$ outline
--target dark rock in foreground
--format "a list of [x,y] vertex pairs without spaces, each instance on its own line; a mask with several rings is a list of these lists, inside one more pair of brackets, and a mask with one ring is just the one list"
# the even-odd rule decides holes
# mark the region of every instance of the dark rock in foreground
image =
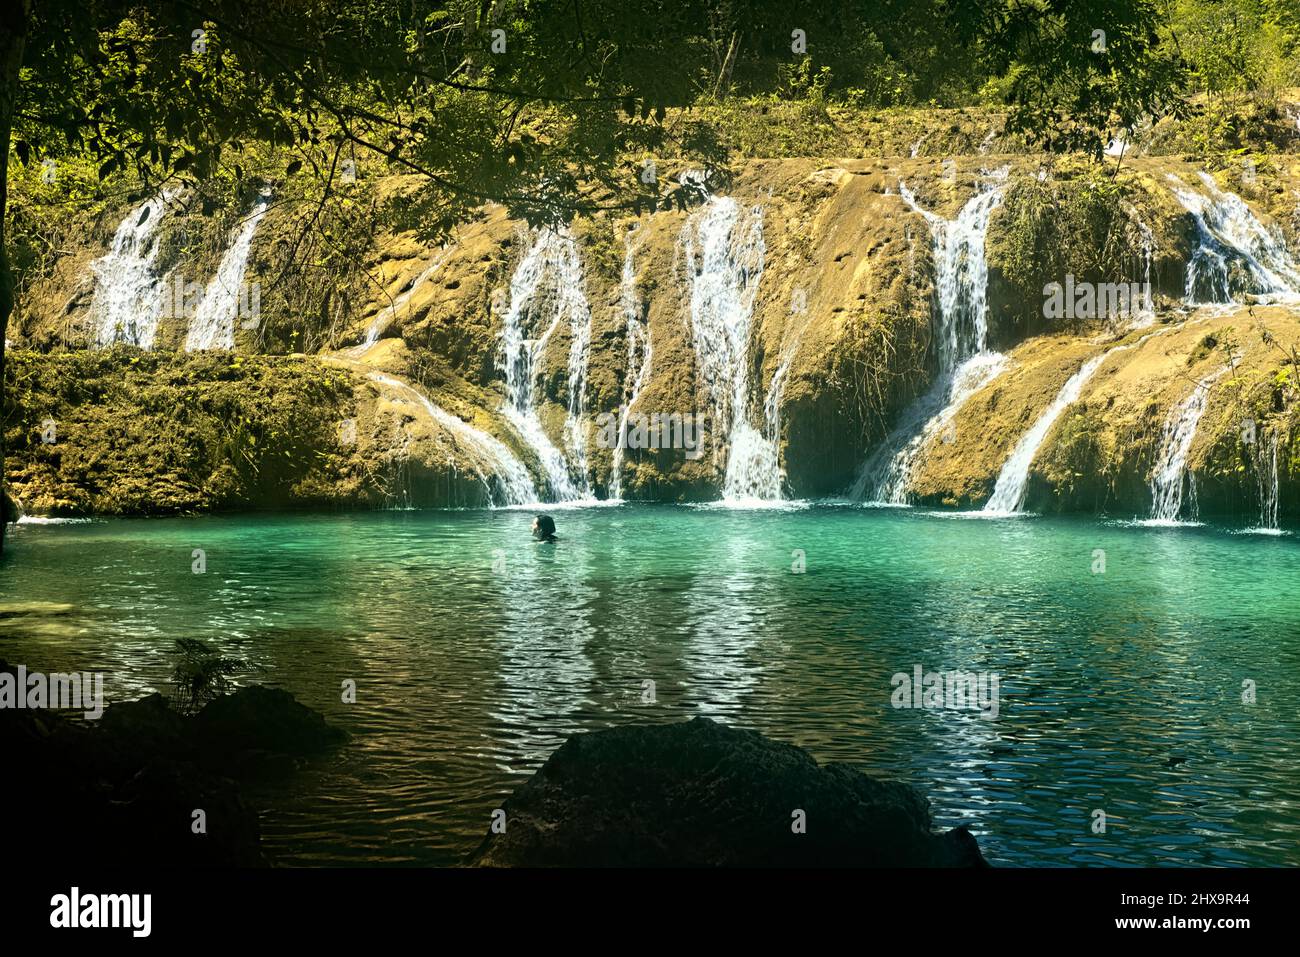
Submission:
[[[468,861],[477,866],[900,867],[987,867],[974,838],[963,828],[935,835],[926,798],[909,785],[870,778],[844,764],[818,765],[805,750],[769,740],[757,732],[733,729],[701,717],[682,724],[626,727],[573,736],[505,803],[506,833],[488,835]],[[805,812],[806,834],[792,831],[796,809]]]
[[347,737],[343,731],[327,724],[322,715],[297,702],[293,695],[283,690],[254,685],[217,698],[206,705],[193,720],[196,739],[204,748],[216,753],[236,751],[262,751],[290,755],[308,755],[318,753],[340,744]]
[[[46,710],[0,708],[0,749],[10,770],[7,787],[0,789],[0,815],[6,823],[5,847],[18,860],[74,861],[89,853],[103,865],[157,867],[243,867],[264,865],[257,811],[245,801],[240,784],[277,757],[284,763],[342,740],[345,735],[287,693],[253,686],[214,700],[195,718],[176,714],[161,695],[110,705],[98,721],[77,720]],[[194,811],[203,810],[207,833],[194,834]],[[268,727],[254,728],[253,721],[265,721]],[[0,660],[0,671],[14,671]]]

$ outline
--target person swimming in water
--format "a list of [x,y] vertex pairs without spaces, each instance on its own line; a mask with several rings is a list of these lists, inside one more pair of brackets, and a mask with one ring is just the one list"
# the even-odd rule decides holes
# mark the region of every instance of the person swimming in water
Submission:
[[535,517],[532,527],[533,538],[540,542],[555,543],[558,539],[555,533],[555,522],[549,515],[540,514]]

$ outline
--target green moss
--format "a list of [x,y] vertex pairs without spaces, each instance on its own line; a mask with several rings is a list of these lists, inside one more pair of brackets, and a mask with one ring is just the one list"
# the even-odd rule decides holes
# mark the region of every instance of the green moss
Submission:
[[1017,179],[1007,192],[989,236],[989,262],[994,273],[990,296],[1001,313],[998,324],[1010,339],[1040,332],[1082,331],[1096,321],[1085,319],[1046,320],[1042,317],[1045,285],[1065,282],[1068,274],[1077,282],[1109,283],[1142,281],[1141,233],[1131,213],[1134,181],[1127,175],[1112,179],[1111,170],[1098,164],[1066,162],[1042,179],[1034,175]]
[[[8,476],[13,492],[28,511],[62,514],[162,514],[272,505],[324,504],[348,495],[351,454],[338,446],[338,423],[354,412],[351,374],[309,358],[191,355],[145,352],[125,347],[106,351],[48,354],[16,351],[7,357],[4,420]],[[43,442],[43,423],[53,422],[55,442]]]

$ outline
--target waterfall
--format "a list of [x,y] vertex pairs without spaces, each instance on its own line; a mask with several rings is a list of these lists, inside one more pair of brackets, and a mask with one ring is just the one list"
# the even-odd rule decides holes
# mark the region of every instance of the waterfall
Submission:
[[769,385],[764,405],[765,447],[771,450],[771,460],[758,459],[762,462],[762,468],[747,475],[737,473],[733,482],[730,460],[729,465],[727,487],[735,498],[777,500],[781,498],[785,480],[785,472],[781,465],[778,452],[780,437],[780,414],[787,374],[798,348],[798,338],[783,355]]
[[912,476],[930,439],[948,427],[964,403],[1006,367],[1007,357],[987,349],[987,266],[984,244],[992,211],[1001,203],[1008,167],[997,171],[965,205],[954,220],[947,220],[921,207],[906,184],[900,181],[899,194],[911,209],[925,218],[931,233],[935,278],[934,303],[932,313],[938,372],[934,385],[905,411],[899,423],[863,465],[849,495],[859,500],[870,495],[876,503],[906,505]]
[[[368,377],[421,406],[431,419],[449,433],[458,445],[458,451],[467,459],[484,488],[490,503],[503,505],[520,505],[537,501],[537,493],[531,477],[522,463],[501,441],[442,409],[413,387],[393,377],[373,371]],[[455,462],[449,451],[448,460]]]
[[982,510],[982,514],[998,516],[1017,514],[1022,508],[1030,467],[1039,448],[1054,424],[1067,407],[1077,401],[1084,387],[1104,361],[1116,352],[1132,347],[1128,345],[1120,345],[1089,359],[1062,387],[1051,404],[1020,439],[999,474],[992,496]]
[[158,251],[156,232],[166,206],[178,191],[171,188],[131,210],[116,229],[109,253],[89,264],[96,285],[90,310],[95,346],[105,347],[118,342],[126,342],[148,349],[152,347],[162,306],[162,281],[155,273],[154,264]]
[[867,461],[850,492],[850,498],[861,499],[870,493],[875,504],[906,505],[913,474],[922,460],[922,454],[939,436],[948,434],[953,421],[965,402],[1008,367],[1010,359],[1001,353],[984,351],[976,354],[960,366],[949,379],[944,380],[911,406],[887,439]]
[[1185,299],[1188,304],[1235,303],[1237,294],[1251,295],[1264,302],[1300,300],[1300,272],[1281,238],[1265,227],[1238,195],[1220,190],[1211,176],[1203,171],[1200,176],[1205,188],[1204,194],[1189,188],[1171,173],[1175,195],[1192,216],[1197,235],[1197,247],[1188,263],[1185,284]]
[[723,486],[723,501],[741,504],[781,501],[785,478],[779,455],[780,425],[780,409],[785,380],[795,349],[790,349],[781,361],[769,385],[763,407],[763,424],[760,430],[747,419],[733,424],[729,440],[730,450]]
[[992,211],[1001,203],[1008,169],[1004,167],[969,200],[954,220],[946,220],[920,206],[905,183],[900,182],[900,195],[913,210],[923,216],[931,230],[936,275],[935,284],[938,326],[938,360],[940,375],[949,375],[966,359],[985,350],[987,335],[987,264],[985,256],[985,240]]
[[[504,414],[538,456],[552,500],[573,501],[591,497],[582,416],[585,405],[587,365],[591,332],[591,312],[586,298],[578,248],[568,228],[538,230],[511,280],[511,302],[503,323],[502,369],[507,384]],[[563,433],[568,455],[557,448],[542,428],[537,407],[540,368],[547,344],[563,319],[568,321],[571,339],[567,367],[568,401]],[[546,323],[539,336],[535,327]],[[543,313],[552,313],[548,323]]]
[[1153,500],[1150,521],[1157,524],[1177,524],[1183,511],[1185,489],[1190,492],[1190,519],[1195,520],[1195,480],[1187,467],[1187,459],[1201,418],[1206,410],[1210,387],[1224,373],[1221,371],[1199,382],[1188,397],[1171,409],[1163,425],[1160,449],[1150,482]]
[[1149,327],[1156,322],[1156,314],[1152,292],[1151,275],[1155,249],[1155,239],[1153,231],[1142,219],[1137,209],[1130,204],[1126,204],[1126,210],[1132,219],[1141,237],[1143,261],[1143,301],[1140,309],[1126,327],[1131,330]]
[[727,435],[728,454],[723,489],[724,502],[779,501],[782,487],[775,413],[767,416],[762,430],[750,421],[751,383],[751,324],[754,301],[764,269],[763,209],[757,206],[744,210],[733,198],[710,196],[704,206],[689,218],[682,233],[689,284],[689,305],[693,343],[708,395],[714,436]]
[[398,316],[408,305],[413,295],[445,262],[450,255],[451,249],[444,247],[428,266],[402,291],[386,307],[382,308],[368,326],[362,346],[368,347],[374,344],[382,333],[396,320]]
[[249,309],[249,296],[244,292],[244,277],[254,235],[261,220],[269,207],[269,193],[263,193],[241,225],[232,242],[222,257],[215,276],[210,282],[189,324],[185,345],[185,351],[218,350],[231,350],[235,347],[234,336],[235,320],[239,316],[256,321],[256,312],[260,310],[260,292],[258,296],[259,308]]
[[1267,534],[1280,534],[1279,509],[1279,481],[1278,458],[1279,437],[1276,432],[1270,432],[1267,442],[1260,442],[1256,448],[1256,478],[1260,511],[1260,523],[1250,531]]
[[609,498],[618,500],[623,497],[622,474],[627,432],[628,418],[648,378],[652,360],[652,346],[636,287],[634,264],[635,237],[639,231],[639,224],[625,234],[625,255],[622,269],[620,291],[620,306],[626,322],[627,362],[623,389],[624,399],[620,409],[618,439],[613,450]]

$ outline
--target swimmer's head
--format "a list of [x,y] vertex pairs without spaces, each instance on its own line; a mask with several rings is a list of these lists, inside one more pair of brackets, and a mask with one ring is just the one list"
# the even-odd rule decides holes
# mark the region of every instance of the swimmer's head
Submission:
[[545,541],[554,537],[556,527],[553,519],[548,515],[539,514],[535,516],[532,526],[532,531],[534,539]]

